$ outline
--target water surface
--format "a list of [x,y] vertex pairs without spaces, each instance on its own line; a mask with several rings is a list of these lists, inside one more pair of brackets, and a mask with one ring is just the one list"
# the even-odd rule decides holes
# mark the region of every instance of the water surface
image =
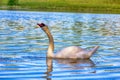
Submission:
[[[1,10],[0,13],[0,80],[55,80],[85,80],[89,79],[94,80],[102,80],[107,79],[105,80],[115,79],[119,80],[120,78],[120,23],[120,15],[118,14],[95,14],[73,13],[68,13],[46,12],[37,12],[15,11],[7,11]],[[78,46],[89,49],[97,45],[101,45],[98,51],[92,56],[90,60],[68,60],[54,59],[54,60],[46,58],[46,55],[48,43],[48,39],[46,35],[40,28],[36,28],[36,24],[40,22],[45,22],[49,27],[54,37],[55,43],[55,53],[64,47],[65,47],[73,45]]]

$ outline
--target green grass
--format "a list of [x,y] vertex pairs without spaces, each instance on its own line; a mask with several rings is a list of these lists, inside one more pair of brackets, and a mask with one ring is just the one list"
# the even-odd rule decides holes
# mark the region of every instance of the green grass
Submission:
[[[120,11],[120,0],[19,0],[19,4],[16,6],[12,6],[12,9],[21,9],[19,10],[23,9],[28,10],[45,11],[55,11],[70,12],[80,12],[95,13],[118,13],[119,15]],[[8,0],[3,0],[0,2],[0,6],[7,6],[5,7],[9,8],[7,5]]]

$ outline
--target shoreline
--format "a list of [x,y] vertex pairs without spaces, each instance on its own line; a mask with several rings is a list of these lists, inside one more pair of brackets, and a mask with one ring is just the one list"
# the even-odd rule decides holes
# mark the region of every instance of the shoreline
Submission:
[[24,10],[29,11],[37,11],[52,12],[68,12],[83,13],[100,13],[115,14],[120,14],[120,1],[108,0],[75,0],[77,1],[71,0],[35,0],[37,1],[31,0],[19,0],[18,4],[14,5],[8,6],[8,2],[7,1],[9,0],[4,0],[4,1],[0,3],[0,10],[21,10],[26,11]]
[[10,10],[23,11],[36,11],[49,12],[64,12],[69,13],[67,12],[74,13],[93,13],[100,14],[98,13],[103,14],[120,14],[120,9],[112,10],[101,9],[97,10],[93,8],[81,8],[78,10],[67,10],[69,9],[60,10],[59,8],[53,9],[41,9],[43,8],[37,9],[26,8],[28,7],[25,8],[17,7],[16,6],[11,8],[11,7],[6,6],[2,6],[2,8],[0,5],[0,10]]

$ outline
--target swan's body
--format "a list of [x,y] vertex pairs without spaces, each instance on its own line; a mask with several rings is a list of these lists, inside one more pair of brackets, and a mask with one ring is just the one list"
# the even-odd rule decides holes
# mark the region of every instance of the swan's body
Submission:
[[71,47],[67,47],[58,52],[57,53],[55,56],[55,57],[59,58],[63,57],[61,58],[79,58],[84,59],[85,58],[89,58],[87,53],[89,52],[79,47],[75,46],[69,46]]
[[96,52],[96,50],[100,47],[98,46],[94,47],[93,49],[89,51],[87,50],[85,50],[77,46],[73,46],[67,47],[58,52],[59,53],[53,54],[54,48],[54,41],[52,36],[48,28],[45,24],[41,23],[42,24],[38,24],[47,35],[49,39],[49,44],[47,53],[47,57],[54,58],[65,58],[80,59],[89,59],[92,55],[92,54]]

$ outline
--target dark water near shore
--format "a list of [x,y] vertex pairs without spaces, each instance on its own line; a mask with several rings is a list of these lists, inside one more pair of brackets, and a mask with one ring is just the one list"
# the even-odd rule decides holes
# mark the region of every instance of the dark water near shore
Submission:
[[[14,11],[7,11],[1,10],[0,13],[0,80],[55,80],[108,80],[114,80],[112,79],[119,80],[120,78],[120,15],[118,14],[88,14],[80,13],[82,14],[76,13],[67,13],[45,12],[36,12]],[[36,29],[36,24],[41,22],[45,22],[44,23],[48,24],[53,36],[54,36],[55,44],[55,52],[56,52],[64,47],[73,45],[88,49],[94,47],[92,46],[100,45],[100,47],[98,51],[92,56],[90,60],[54,60],[48,59],[46,58],[46,54],[48,43],[48,39],[46,35],[41,29],[37,28]]]

